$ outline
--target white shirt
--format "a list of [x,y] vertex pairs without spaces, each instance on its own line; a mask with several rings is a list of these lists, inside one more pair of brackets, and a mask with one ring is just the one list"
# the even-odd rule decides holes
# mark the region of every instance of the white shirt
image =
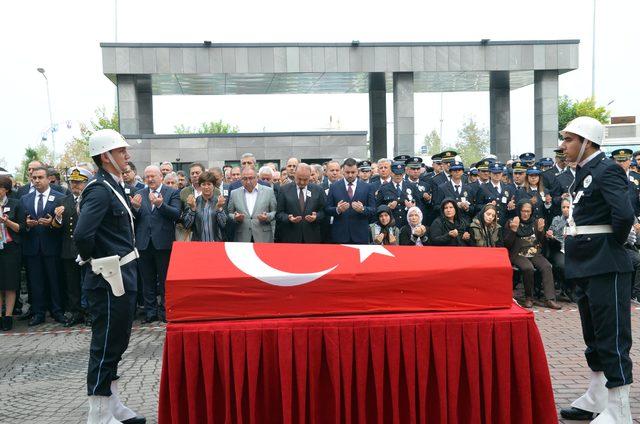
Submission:
[[492,182],[489,183],[501,194],[502,192],[501,185],[499,182],[497,185]]
[[[355,195],[358,179],[359,178],[356,178],[352,184],[351,182],[351,184],[354,196]],[[345,179],[343,179],[345,185],[345,189],[347,192],[348,193],[349,186],[349,182]]]
[[[162,184],[161,184],[154,190],[149,187],[149,192],[151,193],[155,193],[157,197],[159,195],[162,187]],[[152,212],[155,208],[155,206],[152,202]],[[158,207],[158,208],[162,206],[162,204]]]
[[566,167],[564,168],[560,168],[557,163],[554,165],[555,167],[558,171],[559,172],[561,173],[562,172],[566,169]]
[[109,172],[109,173],[116,182],[122,186],[124,184],[121,176]]
[[[44,210],[50,194],[51,189],[49,186],[46,191],[42,193],[43,197],[43,212]],[[34,203],[34,211],[38,212],[38,204],[40,196],[41,193],[36,191],[36,193]]]
[[253,191],[250,192],[243,187],[244,192],[244,196],[247,207],[248,214],[250,217],[253,213],[257,199],[258,195],[258,186],[254,187]]
[[[462,183],[461,179],[458,183],[454,182],[451,178],[450,182],[452,186],[454,193],[458,194],[462,194]],[[457,185],[458,190],[456,188]],[[459,192],[457,191],[459,190]]]
[[599,154],[602,152],[599,150],[598,150],[592,154],[581,162],[579,164],[580,167],[583,167],[590,161]]
[[384,179],[380,178],[381,185],[387,183],[391,182],[392,180],[392,178],[390,177],[386,178],[388,179]]

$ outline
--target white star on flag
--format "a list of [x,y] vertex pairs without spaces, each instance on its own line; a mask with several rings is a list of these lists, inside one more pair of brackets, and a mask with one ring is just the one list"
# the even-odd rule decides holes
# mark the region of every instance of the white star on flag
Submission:
[[344,246],[360,250],[359,251],[360,257],[360,263],[363,263],[367,258],[373,254],[379,254],[394,257],[394,255],[390,252],[382,245],[360,245],[342,244]]

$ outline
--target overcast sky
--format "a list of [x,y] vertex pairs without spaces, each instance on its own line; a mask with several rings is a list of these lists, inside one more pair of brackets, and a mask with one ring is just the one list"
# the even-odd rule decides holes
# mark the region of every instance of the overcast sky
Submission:
[[[556,39],[580,39],[579,69],[560,76],[560,93],[582,99],[591,94],[592,0],[519,2],[507,1],[392,2],[324,0],[320,2],[281,1],[244,1],[224,2],[144,0],[127,1],[119,0],[117,41],[125,42],[306,42],[442,41]],[[44,67],[49,79],[54,120],[61,128],[56,137],[56,151],[60,154],[64,144],[77,130],[77,122],[89,120],[98,106],[114,107],[115,87],[102,73],[100,42],[115,41],[114,1],[69,0],[61,1],[36,1],[5,2],[0,19],[0,49],[2,53],[0,109],[1,159],[12,171],[22,157],[26,146],[38,144],[49,123],[45,81],[35,68]],[[268,96],[159,96],[154,98],[155,133],[171,133],[175,124],[198,125],[201,121],[222,119],[238,126],[242,132],[268,131],[324,130],[329,127],[330,116],[344,130],[368,130],[368,103],[366,95],[272,95]],[[598,0],[596,39],[596,96],[599,103],[610,104],[613,115],[640,115],[640,86],[638,82],[640,29],[636,18],[640,15],[640,1]],[[489,122],[489,93],[446,93],[443,98],[444,142],[452,145],[463,120],[471,116],[487,129]],[[511,92],[512,152],[519,153],[533,149],[533,85]],[[440,127],[440,94],[415,94],[416,144],[429,132]],[[392,120],[391,103],[389,98],[388,122]]]

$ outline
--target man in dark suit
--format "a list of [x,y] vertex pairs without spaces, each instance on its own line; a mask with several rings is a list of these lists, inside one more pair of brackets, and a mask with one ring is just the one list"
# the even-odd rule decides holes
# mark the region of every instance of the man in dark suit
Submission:
[[130,161],[128,161],[126,166],[122,175],[123,180],[126,186],[129,186],[133,188],[133,192],[131,195],[135,194],[135,192],[144,188],[146,186],[141,182],[137,181],[136,177],[137,175],[137,171],[136,167],[134,163]]
[[81,282],[80,267],[76,261],[78,254],[73,235],[78,219],[78,210],[77,205],[78,199],[88,181],[92,176],[91,172],[85,169],[73,166],[69,171],[68,178],[72,193],[64,198],[61,205],[55,209],[55,218],[52,223],[53,228],[61,228],[62,236],[62,244],[60,255],[62,262],[62,271],[65,284],[63,296],[66,300],[66,305],[71,314],[64,326],[68,327],[84,322],[85,310],[81,303]]
[[[166,277],[173,240],[175,240],[175,224],[181,214],[181,204],[179,191],[162,184],[162,174],[158,166],[148,166],[144,172],[147,187],[137,192],[131,201],[136,219],[136,247],[140,254],[139,267],[142,274],[145,317],[145,322],[149,323],[155,321],[159,318],[165,322],[164,298]],[[156,300],[160,296],[160,303]]]
[[29,322],[30,326],[40,325],[45,322],[45,313],[48,304],[50,307],[50,312],[55,321],[62,323],[66,322],[62,305],[58,272],[58,261],[61,244],[61,238],[58,230],[51,227],[56,208],[62,204],[63,194],[53,190],[49,186],[49,181],[47,177],[47,169],[43,167],[37,167],[32,170],[31,177],[31,183],[35,190],[21,198],[22,206],[26,216],[26,228],[23,241],[23,254],[26,260],[26,267],[29,278],[33,316]]
[[338,181],[342,178],[341,172],[341,168],[339,162],[334,160],[327,162],[326,167],[327,176],[327,180],[322,180],[322,187],[325,191],[325,195],[327,195],[329,190],[330,186]]
[[325,193],[319,185],[308,184],[311,172],[310,166],[301,162],[297,167],[294,176],[295,184],[287,184],[281,187],[277,203],[277,218],[280,223],[280,242],[289,243],[321,243],[323,239],[319,223],[325,216]]
[[392,161],[387,158],[383,158],[378,160],[377,164],[378,174],[371,177],[370,182],[374,190],[374,194],[376,195],[382,185],[391,182],[391,167]]
[[358,179],[358,171],[357,162],[352,158],[347,158],[342,165],[342,172],[343,178],[330,186],[325,209],[328,215],[332,217],[331,230],[333,243],[348,244],[369,244],[369,220],[375,213],[376,208],[374,194],[370,184]]
[[[26,184],[18,188],[17,192],[15,197],[19,199],[25,195],[33,192],[36,190],[32,181],[30,184]],[[41,167],[43,167],[43,163],[37,160],[29,163],[27,169],[28,176],[31,182],[31,176],[34,169]],[[49,184],[49,187],[53,190],[64,195],[70,194],[69,190],[57,184]],[[47,169],[44,170],[48,173]]]

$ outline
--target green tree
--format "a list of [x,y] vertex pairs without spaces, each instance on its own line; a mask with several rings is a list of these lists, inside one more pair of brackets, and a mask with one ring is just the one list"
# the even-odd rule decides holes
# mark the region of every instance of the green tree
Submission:
[[27,172],[29,163],[36,160],[40,161],[46,164],[50,163],[52,159],[51,151],[49,149],[43,142],[34,147],[28,147],[25,149],[25,153],[20,165],[16,169],[16,174],[15,172],[16,179],[24,183],[28,182],[28,177]]
[[442,142],[439,134],[436,130],[432,130],[430,133],[425,136],[423,145],[426,147],[427,153],[429,155],[433,155],[439,153],[443,151],[442,146]]
[[216,121],[212,121],[206,122],[201,123],[200,127],[196,128],[189,127],[182,124],[174,126],[175,134],[217,134],[238,133],[238,127],[234,125],[226,123],[221,120]]
[[458,139],[455,146],[455,149],[462,159],[467,165],[478,161],[484,157],[489,153],[489,134],[487,128],[480,128],[474,120],[470,116],[463,124],[462,128],[458,132]]
[[100,107],[95,110],[95,117],[88,123],[80,123],[80,135],[73,138],[65,144],[65,150],[60,158],[57,166],[59,170],[63,171],[71,167],[80,162],[87,162],[91,161],[89,150],[89,138],[94,132],[103,129],[113,129],[119,132],[119,124],[117,108],[108,116],[105,107]]
[[558,121],[559,131],[565,128],[568,123],[575,118],[581,116],[587,116],[592,117],[604,124],[608,124],[610,121],[610,111],[604,106],[597,106],[596,103],[595,98],[591,97],[585,99],[581,101],[571,99],[565,95],[559,98],[558,109]]

